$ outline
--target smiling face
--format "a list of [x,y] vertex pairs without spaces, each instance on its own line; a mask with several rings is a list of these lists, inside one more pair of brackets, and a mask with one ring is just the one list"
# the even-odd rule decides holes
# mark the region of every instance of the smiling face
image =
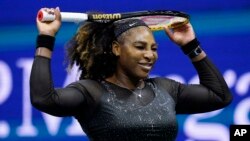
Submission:
[[158,57],[157,50],[157,46],[155,40],[151,31],[148,27],[144,26],[140,26],[129,29],[128,31],[127,31],[123,33],[118,37],[118,42],[113,43],[113,52],[118,58],[117,70],[116,73],[126,75],[127,77],[131,77],[137,79],[142,79],[147,77],[154,64]]

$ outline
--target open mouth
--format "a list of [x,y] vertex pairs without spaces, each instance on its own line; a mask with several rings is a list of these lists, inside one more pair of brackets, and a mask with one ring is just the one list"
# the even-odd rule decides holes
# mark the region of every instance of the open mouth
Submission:
[[143,69],[147,71],[151,70],[151,69],[153,65],[152,63],[139,63],[139,66]]

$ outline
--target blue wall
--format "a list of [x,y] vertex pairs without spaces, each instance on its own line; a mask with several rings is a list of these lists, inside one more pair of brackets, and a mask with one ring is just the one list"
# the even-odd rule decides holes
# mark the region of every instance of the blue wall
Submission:
[[[34,48],[37,33],[35,20],[37,12],[41,7],[54,7],[59,6],[61,11],[70,12],[98,11],[109,12],[120,12],[146,10],[166,9],[183,11],[189,13],[191,17],[191,22],[204,49],[221,71],[225,78],[234,96],[234,100],[232,104],[224,109],[204,114],[188,115],[178,115],[179,127],[178,141],[188,140],[214,140],[229,141],[229,128],[230,124],[250,124],[250,96],[250,62],[250,0],[235,1],[231,0],[211,0],[202,2],[197,0],[187,1],[146,0],[142,1],[122,0],[87,0],[83,1],[77,0],[28,0],[22,1],[14,0],[10,1],[2,0],[0,2],[0,109],[0,140],[87,140],[80,128],[77,122],[70,117],[62,118],[53,117],[40,112],[31,107],[29,99],[29,76],[35,49]],[[159,60],[151,74],[153,76],[158,76],[169,77],[185,83],[197,83],[197,75],[188,58],[182,54],[179,48],[170,41],[163,31],[154,32],[156,40],[159,44]],[[66,67],[64,63],[64,44],[75,32],[77,28],[77,24],[71,23],[63,23],[57,37],[55,50],[53,54],[52,66],[54,79],[56,87],[61,87],[77,79],[75,70],[70,75],[65,72]]]

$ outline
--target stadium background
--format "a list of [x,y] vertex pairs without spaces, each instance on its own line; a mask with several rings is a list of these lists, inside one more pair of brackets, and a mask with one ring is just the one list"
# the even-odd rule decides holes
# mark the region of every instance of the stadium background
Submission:
[[[190,1],[146,0],[137,1],[131,0],[87,0],[83,1],[77,0],[27,0],[23,1],[13,0],[1,0],[0,3],[0,140],[16,140],[20,141],[39,140],[70,140],[75,141],[79,140],[83,141],[87,139],[82,132],[77,122],[70,117],[60,118],[56,118],[42,113],[31,107],[29,99],[29,76],[35,49],[34,48],[37,33],[35,20],[37,12],[41,7],[54,7],[59,6],[61,11],[70,12],[100,11],[103,12],[119,12],[147,10],[158,10],[163,9],[183,11],[190,14],[192,23],[203,48],[221,71],[225,78],[234,96],[234,100],[232,104],[225,109],[203,114],[189,115],[178,115],[179,126],[178,141],[209,141],[213,140],[222,141],[229,141],[229,126],[232,124],[250,124],[250,108],[250,62],[250,0],[211,0],[207,1],[191,0]],[[185,83],[197,83],[197,77],[194,69],[188,58],[184,56],[178,47],[169,41],[163,31],[154,32],[156,40],[159,44],[159,60],[150,76],[158,76],[169,77]],[[53,76],[56,87],[61,87],[77,79],[75,70],[68,74],[66,73],[64,61],[64,45],[68,39],[70,39],[77,29],[77,24],[73,23],[63,23],[57,36],[55,49],[52,62]]]

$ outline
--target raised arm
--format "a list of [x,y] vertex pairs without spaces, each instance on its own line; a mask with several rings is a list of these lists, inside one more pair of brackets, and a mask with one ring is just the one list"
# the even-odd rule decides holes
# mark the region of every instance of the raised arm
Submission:
[[179,87],[179,92],[177,95],[177,102],[176,109],[177,113],[182,113],[187,114],[198,113],[207,112],[220,109],[225,107],[230,104],[232,100],[232,96],[230,91],[223,77],[219,71],[213,63],[206,57],[207,58],[202,59],[201,61],[195,62],[193,64],[197,71],[199,76],[200,84],[192,84],[186,85],[180,84]]
[[189,114],[206,112],[216,110],[224,107],[231,103],[232,99],[231,93],[222,75],[215,65],[209,60],[205,53],[201,48],[198,41],[195,36],[193,29],[190,23],[178,29],[167,29],[166,27],[166,32],[171,40],[181,47],[183,51],[191,60],[199,76],[200,84],[198,85],[192,85],[176,84],[175,88],[179,89],[174,91],[177,92],[174,97],[176,98],[177,105],[176,106],[176,112],[179,113]]
[[72,84],[65,88],[57,89],[54,88],[53,82],[51,74],[51,70],[50,61],[54,45],[55,40],[55,36],[60,27],[61,23],[60,16],[60,12],[58,8],[56,9],[43,9],[49,12],[55,12],[56,20],[50,23],[43,23],[37,20],[37,25],[39,34],[37,38],[37,45],[36,52],[31,72],[30,81],[30,88],[31,102],[33,106],[42,111],[52,115],[59,116],[64,116],[75,115],[79,109],[83,104],[85,100],[83,93],[86,93],[85,89],[77,86],[77,84]]

